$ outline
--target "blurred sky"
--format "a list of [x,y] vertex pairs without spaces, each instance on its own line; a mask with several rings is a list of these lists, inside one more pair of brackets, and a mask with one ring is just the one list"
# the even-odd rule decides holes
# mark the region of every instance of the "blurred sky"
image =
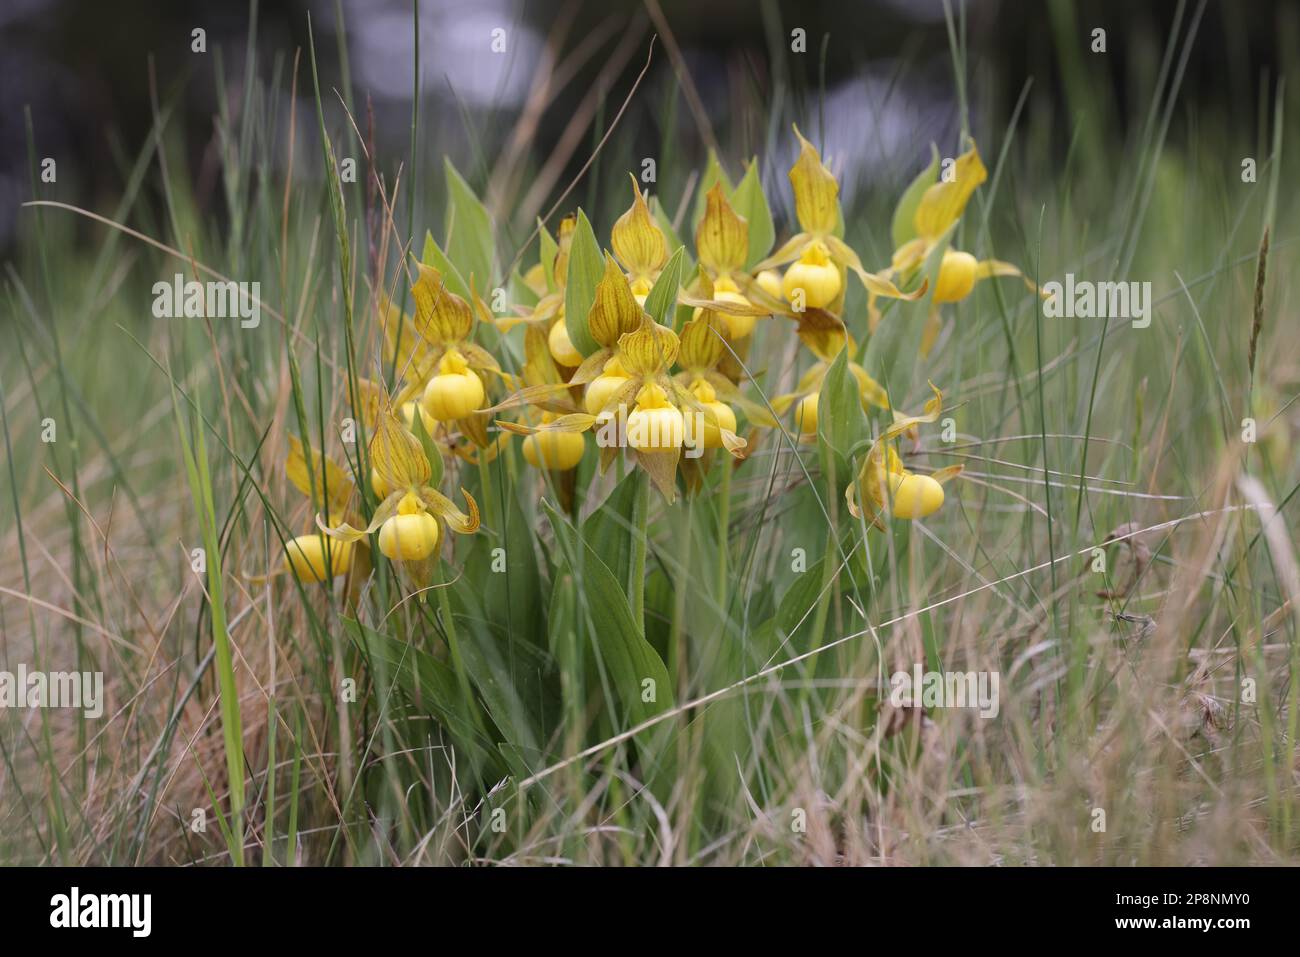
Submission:
[[[462,168],[495,171],[546,62],[577,62],[576,72],[539,117],[527,152],[539,162],[558,150],[563,160],[551,187],[519,185],[501,195],[515,213],[551,201],[579,169],[601,129],[621,104],[644,63],[659,9],[673,34],[720,147],[733,164],[773,143],[791,151],[786,124],[793,116],[840,165],[849,199],[856,183],[880,170],[922,162],[930,142],[954,137],[959,121],[943,0],[796,2],[733,0],[652,0],[648,3],[581,0],[420,0],[422,158],[451,154]],[[249,6],[230,0],[122,0],[0,0],[0,254],[13,250],[18,203],[30,197],[24,110],[30,105],[38,155],[59,158],[57,198],[109,213],[151,129],[150,61],[161,102],[180,97],[170,134],[181,137],[203,200],[220,208],[213,121],[218,57],[232,102],[239,102],[249,24]],[[1145,104],[1131,95],[1140,78],[1156,76],[1166,36],[1180,5],[1175,1],[1091,0],[1078,6],[1061,0],[966,0],[971,116],[1003,122],[1031,75],[1034,79],[1030,109],[1069,112],[1055,41],[1073,43],[1085,58],[1092,25],[1108,29],[1108,56],[1086,64],[1111,87],[1116,123],[1140,121]],[[409,154],[411,96],[415,79],[411,0],[265,0],[257,5],[257,66],[264,81],[279,62],[285,76],[296,48],[305,50],[299,74],[299,117],[311,117],[306,25],[311,14],[324,89],[342,84],[337,35],[339,11],[345,20],[354,102],[373,107],[378,152],[390,172]],[[1299,3],[1211,0],[1188,68],[1184,98],[1254,126],[1262,94],[1300,40]],[[673,59],[661,39],[649,73],[624,119],[620,147],[631,157],[656,154],[664,136],[674,136],[684,155],[702,156],[707,136],[675,82]],[[808,53],[794,61],[786,55],[793,27],[806,29]],[[190,30],[207,30],[208,54],[191,52]],[[489,45],[493,29],[505,30],[507,54],[494,56]],[[287,116],[287,78],[274,96]],[[343,127],[331,96],[332,130]]]

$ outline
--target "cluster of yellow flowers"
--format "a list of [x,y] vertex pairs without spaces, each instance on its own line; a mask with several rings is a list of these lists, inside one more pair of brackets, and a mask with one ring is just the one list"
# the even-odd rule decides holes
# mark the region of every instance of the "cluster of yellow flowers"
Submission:
[[[350,571],[354,548],[377,530],[379,551],[425,581],[438,549],[440,520],[463,534],[478,528],[478,508],[467,492],[468,515],[435,489],[445,454],[486,463],[501,453],[512,435],[522,436],[522,459],[536,469],[564,472],[576,468],[587,453],[586,433],[595,433],[602,471],[627,449],[671,502],[681,473],[689,489],[698,488],[718,449],[742,460],[760,429],[780,428],[779,418],[793,408],[792,426],[804,441],[816,440],[821,386],[842,350],[864,407],[892,410],[887,392],[854,358],[857,346],[843,319],[848,273],[859,279],[868,299],[867,330],[880,323],[879,299],[917,300],[929,290],[925,266],[942,245],[922,349],[928,352],[939,329],[938,307],[968,297],[978,279],[1020,274],[1014,266],[945,247],[970,197],[987,175],[973,142],[941,180],[911,191],[907,235],[886,270],[870,272],[844,240],[838,183],[814,146],[794,129],[801,151],[789,173],[799,231],[773,252],[751,250],[751,226],[720,181],[707,191],[694,237],[695,273],[686,273],[684,250],[672,251],[670,223],[657,217],[634,177],[632,205],[614,223],[602,264],[594,243],[581,280],[572,273],[580,216],[563,219],[555,240],[543,231],[542,256],[521,278],[533,301],[496,316],[474,290],[474,275],[459,296],[429,258],[415,264],[412,317],[385,301],[380,311],[385,363],[393,363],[395,385],[390,393],[363,378],[352,401],[370,433],[371,487],[380,503],[364,529],[347,507],[354,489],[339,467],[320,458],[313,474],[298,440],[293,440],[287,472],[296,486],[326,506],[317,523],[332,541],[311,533],[290,542],[284,566],[303,580],[318,581]],[[893,422],[872,445],[847,493],[851,512],[882,528],[884,515],[910,520],[932,514],[943,502],[942,482],[960,472],[959,466],[924,476],[905,469],[895,448],[897,438],[938,416],[943,398],[937,387],[923,414],[909,417],[892,409]],[[761,404],[744,396],[744,361],[760,319],[788,319],[815,359],[790,393]],[[511,374],[476,340],[480,326],[494,329],[503,348],[510,330],[523,325],[523,363]],[[586,316],[566,315],[566,306],[590,301]],[[752,432],[740,435],[741,414]]]

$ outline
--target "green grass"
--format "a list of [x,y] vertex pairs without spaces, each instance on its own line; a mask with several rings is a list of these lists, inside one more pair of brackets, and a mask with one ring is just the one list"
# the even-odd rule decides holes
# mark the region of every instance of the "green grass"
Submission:
[[[372,546],[373,575],[333,586],[272,577],[288,539],[311,532],[329,489],[302,496],[284,478],[288,434],[296,434],[356,476],[362,512],[374,510],[366,436],[343,442],[364,379],[394,379],[375,316],[382,295],[408,307],[412,253],[440,265],[452,292],[507,287],[512,304],[535,300],[518,277],[552,245],[561,216],[581,205],[592,234],[571,260],[595,272],[642,158],[621,98],[580,100],[581,135],[557,161],[528,142],[509,152],[466,111],[467,153],[446,158],[428,100],[412,111],[410,156],[381,158],[379,194],[367,190],[368,158],[312,48],[249,58],[241,102],[216,105],[226,216],[201,211],[182,144],[176,97],[155,104],[155,134],[120,162],[121,201],[84,212],[48,204],[23,208],[19,253],[0,278],[7,344],[0,361],[5,456],[0,501],[0,669],[103,670],[108,702],[98,722],[73,711],[0,711],[0,860],[25,863],[184,864],[1234,864],[1300,861],[1296,787],[1298,422],[1295,146],[1282,140],[1300,105],[1289,70],[1256,124],[1183,93],[1187,45],[1212,43],[1222,9],[1187,3],[1120,105],[1090,64],[1073,4],[1052,4],[1068,116],[1047,108],[1036,77],[1010,110],[982,103],[962,8],[949,14],[957,126],[976,137],[990,171],[950,240],[954,247],[1018,263],[1031,279],[1150,279],[1156,300],[1152,326],[1047,319],[1018,280],[994,279],[943,312],[944,333],[926,358],[916,352],[929,304],[893,305],[872,337],[860,286],[848,294],[843,319],[899,409],[917,412],[936,382],[957,437],[929,423],[899,450],[917,471],[965,465],[934,516],[870,531],[845,509],[844,490],[882,419],[836,401],[851,380],[839,366],[826,375],[823,438],[806,444],[785,429],[750,432],[752,454],[734,469],[715,457],[697,493],[669,504],[628,459],[600,474],[591,447],[571,480],[530,469],[515,438],[491,463],[446,458],[442,492],[469,491],[483,511],[477,535],[448,533],[423,602]],[[746,166],[756,154],[780,246],[789,236],[790,121],[809,134],[826,110],[820,37],[805,58],[788,53],[780,7],[768,4],[773,90],[741,77],[702,142],[718,142],[717,161],[664,134],[652,194],[683,246],[681,279],[695,277],[694,213],[709,182],[722,176],[755,222],[764,206]],[[879,682],[919,661],[930,669],[999,672],[1000,715],[987,721],[958,710],[898,713]],[[175,274],[261,281],[262,323],[152,318],[150,286]],[[845,238],[871,269],[889,263],[894,206],[932,154],[922,141],[911,159],[854,190],[844,209]],[[764,319],[744,360],[744,395],[760,406],[790,389],[813,359],[783,319]],[[647,123],[694,122],[694,77],[636,87],[629,114]],[[637,73],[649,32],[570,54]],[[477,340],[511,373],[523,367],[522,333],[480,329]],[[572,339],[595,286],[574,274],[566,299]],[[35,176],[40,119],[28,123],[36,198],[62,199]],[[315,100],[310,115],[276,106],[291,87]],[[661,290],[647,304],[672,322],[672,300]],[[1258,182],[1241,183],[1241,158],[1257,159]],[[358,184],[340,180],[343,156],[357,159]],[[1242,418],[1255,416],[1259,441],[1241,442]],[[291,123],[297,163],[278,162]],[[651,56],[676,61],[663,30]],[[553,171],[584,167],[574,186]]]

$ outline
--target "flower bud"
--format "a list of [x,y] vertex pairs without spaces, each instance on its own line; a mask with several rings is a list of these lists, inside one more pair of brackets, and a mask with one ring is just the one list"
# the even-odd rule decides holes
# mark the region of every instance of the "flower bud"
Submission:
[[786,300],[793,303],[796,289],[804,290],[804,303],[807,308],[824,308],[833,302],[841,291],[842,281],[838,267],[830,260],[829,251],[820,241],[814,241],[805,250],[799,259],[787,269],[782,284],[782,289]]
[[454,349],[447,352],[440,361],[438,374],[431,379],[425,389],[422,402],[424,410],[437,421],[446,422],[464,418],[482,406],[485,398],[485,391],[481,380],[469,367],[462,355]]
[[957,302],[969,295],[975,283],[977,262],[974,256],[968,253],[950,249],[945,251],[934,291],[934,302],[939,303]]

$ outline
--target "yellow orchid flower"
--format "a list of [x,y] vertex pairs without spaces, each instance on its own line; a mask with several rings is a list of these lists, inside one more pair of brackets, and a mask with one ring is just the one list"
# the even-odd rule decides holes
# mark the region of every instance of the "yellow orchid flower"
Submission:
[[[587,317],[588,330],[599,348],[589,356],[585,357],[565,382],[553,369],[549,372],[537,365],[541,358],[534,353],[527,353],[529,362],[534,364],[533,374],[525,376],[525,386],[485,412],[494,413],[524,406],[533,406],[563,415],[577,411],[569,398],[573,387],[593,385],[616,355],[620,336],[639,328],[643,320],[650,321],[648,316],[634,298],[628,280],[613,257],[607,252],[604,273],[596,287],[594,301]],[[526,351],[530,340],[526,338]],[[591,414],[599,411],[599,406]]]
[[[735,433],[735,416],[731,407],[742,410],[751,423],[775,428],[776,422],[765,407],[744,397],[736,385],[718,369],[727,353],[724,338],[728,325],[712,310],[702,310],[700,314],[685,324],[681,332],[677,363],[680,369],[675,378],[678,384],[690,390],[703,405],[710,406],[714,403],[726,409],[712,409],[723,423],[730,422],[726,427]],[[705,428],[710,436],[714,432],[706,417]]]
[[[746,442],[734,433],[733,425],[669,375],[681,345],[675,332],[654,322],[635,302],[627,279],[612,258],[607,258],[606,272],[596,289],[596,300],[588,319],[592,335],[602,348],[588,357],[569,382],[588,385],[586,412],[559,414],[537,426],[498,419],[502,429],[529,437],[549,433],[582,433],[596,428],[602,469],[607,468],[622,448],[630,448],[666,499],[674,499],[676,470],[687,442],[707,437],[710,426],[716,429],[720,445],[740,458]],[[536,405],[554,396],[554,387],[528,388],[495,408],[501,409],[524,404]],[[701,417],[704,425],[688,432],[683,409]],[[612,334],[634,321],[638,324],[611,341]]]
[[427,383],[421,401],[422,408],[434,420],[440,422],[456,421],[465,418],[482,406],[486,393],[482,380],[476,373],[470,370],[469,362],[459,349],[451,348],[444,352],[437,365],[437,374],[431,377]]
[[[534,468],[566,471],[575,468],[580,462],[585,452],[586,443],[581,433],[545,431],[525,437],[522,449],[524,460]],[[542,419],[543,425],[555,421],[555,413],[543,413]]]
[[782,294],[797,312],[814,309],[825,309],[837,313],[842,306],[844,289],[843,276],[848,271],[854,272],[870,295],[912,300],[925,293],[925,286],[908,293],[902,292],[888,277],[866,271],[857,254],[838,235],[840,220],[837,180],[824,164],[816,148],[803,137],[796,125],[794,132],[800,143],[800,154],[789,175],[795,196],[796,214],[801,230],[755,268],[759,272],[792,263],[782,283]]
[[414,334],[414,347],[398,355],[397,367],[401,384],[394,402],[401,406],[418,397],[424,412],[442,426],[438,433],[450,433],[452,424],[481,451],[492,446],[486,431],[487,418],[479,413],[486,401],[487,392],[483,377],[489,373],[503,375],[495,358],[485,349],[472,341],[476,321],[492,322],[491,312],[470,286],[470,302],[447,289],[439,269],[417,262],[418,278],[411,288],[417,314],[409,322]]
[[964,468],[959,465],[942,469],[928,475],[914,473],[904,467],[894,445],[897,438],[922,423],[929,423],[937,420],[942,408],[942,392],[930,382],[933,395],[920,415],[908,416],[895,413],[893,424],[874,442],[864,458],[856,480],[850,483],[845,494],[850,512],[856,518],[865,518],[868,523],[882,530],[886,528],[883,517],[887,515],[906,520],[923,518],[938,510],[944,502],[943,483],[957,476]]
[[479,320],[491,319],[485,305],[471,292],[475,307],[447,288],[440,272],[434,267],[417,262],[418,278],[411,288],[417,310],[413,328],[428,348],[412,378],[422,383],[429,379],[430,375],[448,353],[459,352],[466,367],[486,372],[500,372],[498,363],[486,350],[471,341],[477,311]]
[[379,530],[379,551],[408,573],[417,586],[421,587],[431,582],[440,535],[439,518],[460,534],[473,534],[479,527],[478,507],[474,499],[462,488],[469,514],[461,512],[452,501],[430,486],[432,467],[419,440],[409,433],[389,409],[381,414],[369,447],[371,460],[382,481],[392,490],[375,511],[370,524],[359,530],[345,521],[331,526],[332,517],[317,515],[317,525],[330,537],[345,544],[359,541]]
[[[522,451],[525,462],[536,468],[557,471],[566,471],[576,467],[585,453],[586,444],[583,435],[575,433],[546,432],[528,436],[524,439]],[[528,326],[525,338],[525,359],[521,377],[525,387],[563,385],[556,364],[551,357],[545,337],[538,326]],[[542,396],[534,403],[544,410],[541,421],[545,424],[552,422],[560,415],[577,411],[577,407],[566,389],[552,396]],[[511,433],[503,430],[501,440],[507,439]]]
[[[334,515],[343,515],[354,492],[354,485],[341,467],[322,454],[313,451],[310,456],[298,436],[290,435],[285,464],[285,476],[307,499],[324,502],[328,513]],[[352,567],[354,546],[350,543],[331,543],[318,533],[312,532],[294,538],[286,544],[281,571],[291,573],[303,583],[316,583],[347,574]]]
[[[439,451],[449,453],[473,464],[483,461],[491,461],[499,451],[499,442],[481,443],[475,438],[479,416],[459,422],[462,427],[468,426],[470,443],[463,442],[461,433],[453,433],[430,414],[420,399],[411,399],[400,405],[400,419],[413,438],[416,434],[415,422],[417,414],[425,433]],[[380,419],[381,411],[391,401],[384,389],[370,380],[358,377],[359,405],[357,413],[364,425],[367,437],[372,433]],[[377,500],[382,501],[393,491],[372,464],[370,471],[370,486]]]
[[413,397],[436,370],[444,355],[450,350],[459,350],[469,366],[482,371],[499,373],[499,367],[492,355],[471,341],[475,321],[494,322],[490,310],[471,288],[469,302],[447,289],[441,272],[435,267],[417,261],[417,280],[411,288],[415,303],[415,317],[404,314],[385,296],[380,299],[379,318],[385,341],[385,358],[393,360],[404,385],[401,402]]
[[[967,151],[954,162],[952,177],[930,185],[921,196],[912,219],[913,236],[894,251],[887,276],[896,277],[906,284],[916,273],[961,217],[973,193],[988,177],[973,139]],[[970,253],[949,248],[944,251],[932,298],[934,306],[923,336],[920,352],[927,354],[939,332],[938,305],[960,301],[969,295],[978,281],[995,277],[1023,276],[1014,264],[994,259],[979,261]],[[869,296],[869,327],[874,331],[880,320],[875,296]],[[1026,280],[1031,290],[1035,286]]]
[[[821,386],[838,351],[833,354],[824,355],[802,375],[793,392],[775,397],[771,403],[774,410],[780,415],[797,402],[794,424],[804,440],[813,441],[817,435],[819,397]],[[891,408],[887,392],[861,365],[851,359],[847,363],[848,369],[857,382],[861,401],[864,409],[870,406],[886,409]],[[850,357],[856,353],[856,344],[848,338],[841,347],[849,350]]]

